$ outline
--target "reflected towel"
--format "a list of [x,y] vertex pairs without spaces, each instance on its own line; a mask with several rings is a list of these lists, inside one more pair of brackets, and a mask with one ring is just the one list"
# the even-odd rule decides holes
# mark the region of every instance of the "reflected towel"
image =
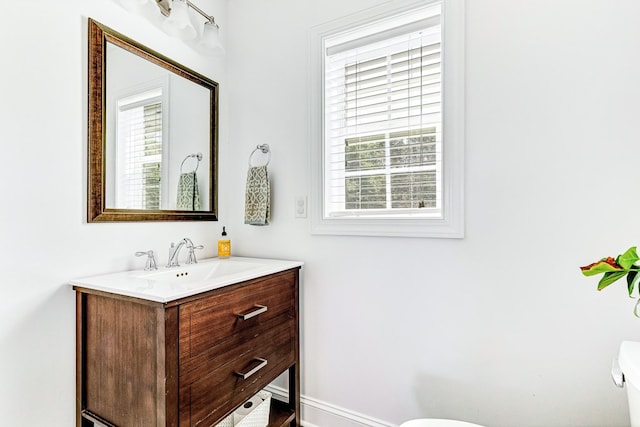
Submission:
[[267,225],[270,219],[270,185],[266,166],[250,167],[247,175],[246,188],[245,211],[245,224],[256,225]]
[[177,196],[177,210],[183,210],[196,211],[201,209],[200,199],[197,180],[196,172],[190,172],[188,173],[182,173],[179,178]]

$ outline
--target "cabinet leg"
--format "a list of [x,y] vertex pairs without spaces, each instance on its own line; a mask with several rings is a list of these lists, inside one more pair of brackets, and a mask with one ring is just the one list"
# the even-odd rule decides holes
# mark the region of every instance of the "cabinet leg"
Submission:
[[291,408],[295,411],[295,415],[294,419],[290,423],[290,427],[300,427],[300,401],[299,397],[300,389],[300,385],[299,364],[295,363],[289,370],[289,404]]

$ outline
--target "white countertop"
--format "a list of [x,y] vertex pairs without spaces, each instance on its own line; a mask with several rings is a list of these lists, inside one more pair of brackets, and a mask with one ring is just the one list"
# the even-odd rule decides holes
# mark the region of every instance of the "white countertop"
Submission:
[[233,284],[302,266],[304,262],[294,261],[239,257],[213,258],[201,260],[196,264],[187,265],[171,268],[161,267],[156,271],[134,270],[75,279],[70,281],[71,285],[120,295],[134,297],[157,302],[165,303]]

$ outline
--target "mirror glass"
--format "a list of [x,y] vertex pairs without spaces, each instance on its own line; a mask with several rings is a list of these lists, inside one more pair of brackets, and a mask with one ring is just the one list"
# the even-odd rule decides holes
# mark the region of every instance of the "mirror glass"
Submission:
[[179,64],[94,21],[89,19],[89,202],[88,221],[216,220],[217,204],[217,83]]

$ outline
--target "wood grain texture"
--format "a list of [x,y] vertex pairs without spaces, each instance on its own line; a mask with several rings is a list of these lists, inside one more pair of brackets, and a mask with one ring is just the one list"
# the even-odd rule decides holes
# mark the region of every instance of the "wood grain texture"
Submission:
[[[284,372],[288,371],[290,389],[289,402],[278,402],[273,399],[269,427],[299,427],[299,338],[298,283],[299,267],[284,272],[245,282],[167,304],[157,303],[76,287],[77,297],[77,427],[92,426],[94,420],[113,426],[160,427],[213,426]],[[239,320],[237,314],[251,309],[255,304],[268,305],[268,311],[246,320]],[[268,364],[246,379],[239,377],[235,372],[246,372],[256,365],[256,358],[266,359]]]
[[[288,319],[293,319],[295,315],[294,287],[294,276],[290,274],[285,276],[279,276],[258,281],[250,286],[244,287],[229,291],[219,295],[201,299],[191,303],[180,305],[180,326],[181,330],[180,355],[182,361],[197,356],[205,351],[213,349],[223,340],[227,340],[237,334],[241,334],[248,339],[252,336],[257,336],[266,324],[271,326],[270,321],[281,316],[286,317],[280,323]],[[237,316],[239,314],[251,311],[256,305],[267,306],[267,311],[244,321]]]
[[164,319],[164,309],[93,295],[87,295],[85,303],[86,321],[85,326],[85,342],[86,368],[84,375],[86,397],[85,408],[115,425],[158,426],[164,423],[164,398],[159,400],[158,396],[164,396],[164,328],[159,328],[158,318]]
[[[249,341],[238,347],[233,348],[193,370],[191,375],[181,380],[181,412],[181,426],[208,425],[221,419],[267,385],[275,378],[295,362],[292,344],[292,331],[289,324],[285,324],[264,334],[259,342]],[[255,358],[267,359],[268,363],[265,367],[246,379],[239,377],[236,372],[247,372],[256,365]]]

